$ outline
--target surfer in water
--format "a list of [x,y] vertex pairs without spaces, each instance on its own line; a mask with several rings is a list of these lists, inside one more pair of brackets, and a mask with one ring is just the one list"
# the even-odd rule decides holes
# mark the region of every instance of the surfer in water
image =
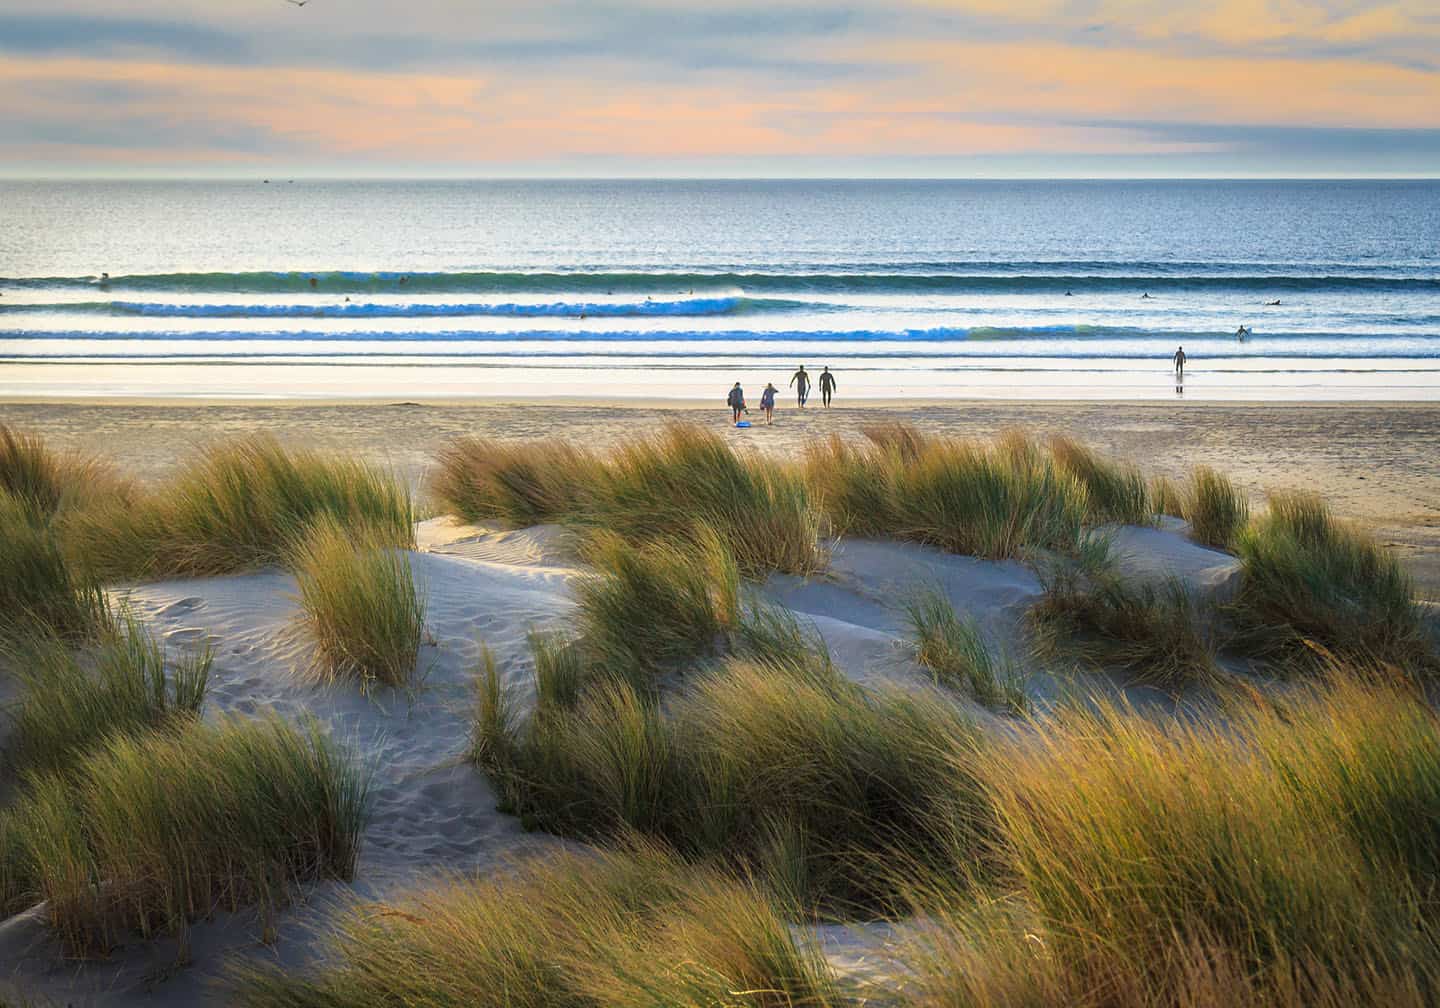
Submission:
[[773,384],[768,382],[762,393],[760,404],[762,410],[765,416],[767,425],[773,424],[773,414],[777,392],[778,391]]
[[727,403],[732,410],[732,422],[738,424],[746,410],[743,390],[741,384],[738,380],[728,394]]
[[822,394],[822,403],[825,408],[829,408],[834,390],[836,387],[836,380],[826,365],[822,370],[819,380],[820,389]]
[[1186,356],[1182,346],[1179,346],[1172,359],[1177,377],[1183,378]]
[[1252,330],[1248,327],[1242,325],[1237,329],[1236,336],[1237,340],[1242,342],[1251,334]]
[[1152,299],[1147,290],[1147,292],[1142,293],[1141,299]]
[[798,407],[803,409],[807,400],[810,386],[810,376],[802,364],[792,376],[789,384],[796,388]]

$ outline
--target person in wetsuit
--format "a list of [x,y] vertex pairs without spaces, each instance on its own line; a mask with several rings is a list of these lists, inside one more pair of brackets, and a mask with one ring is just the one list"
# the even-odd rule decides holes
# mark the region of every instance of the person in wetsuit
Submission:
[[1186,356],[1182,346],[1180,346],[1172,358],[1176,374],[1183,377]]
[[791,378],[790,385],[796,388],[799,409],[803,409],[807,399],[810,387],[810,377],[802,364]]
[[832,373],[829,370],[827,365],[822,370],[819,380],[820,389],[822,394],[822,405],[827,408],[830,406],[833,392],[836,387],[836,381]]

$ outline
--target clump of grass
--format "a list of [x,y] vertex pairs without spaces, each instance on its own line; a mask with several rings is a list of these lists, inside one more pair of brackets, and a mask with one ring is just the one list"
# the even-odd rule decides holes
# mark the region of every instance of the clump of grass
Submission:
[[693,425],[671,425],[652,438],[630,443],[604,458],[553,441],[509,443],[467,439],[444,451],[431,482],[432,492],[456,514],[470,519],[499,518],[519,525],[556,519],[614,533],[635,543],[678,541],[703,545],[694,538],[697,529],[706,528],[719,536],[746,577],[759,577],[774,571],[802,574],[815,570],[821,560],[817,546],[819,515],[803,478],[758,460],[740,459],[719,435]]
[[1048,448],[1060,468],[1072,474],[1086,487],[1089,507],[1087,519],[1091,524],[1116,523],[1136,525],[1153,525],[1155,520],[1155,512],[1148,485],[1138,466],[1102,457],[1092,449],[1068,437],[1051,437]]
[[21,501],[37,515],[48,518],[70,509],[82,507],[107,497],[129,499],[134,489],[103,462],[77,455],[55,453],[40,438],[19,433],[0,423],[0,490]]
[[712,530],[730,552],[743,575],[756,578],[775,571],[806,575],[818,566],[817,540],[819,515],[801,476],[761,461],[739,458],[719,435],[692,425],[671,425],[653,439],[627,444],[608,461],[592,502],[581,520],[639,542],[666,539],[693,541],[698,529]]
[[90,654],[77,655],[57,641],[47,642],[26,654],[20,663],[24,692],[13,713],[14,731],[6,757],[20,771],[61,770],[110,738],[175,726],[200,714],[213,657],[207,649],[171,662],[160,644],[134,616],[126,613],[114,628],[108,631]]
[[72,955],[101,955],[126,934],[180,934],[183,957],[188,923],[216,911],[259,905],[267,920],[296,884],[321,877],[350,878],[367,804],[367,780],[313,726],[301,732],[276,719],[208,725],[195,720],[167,732],[114,737],[65,772],[31,775],[9,815],[9,829],[18,830],[19,879],[31,889],[15,900],[45,900],[47,920]]
[[295,548],[292,557],[301,608],[301,619],[315,645],[317,668],[329,679],[357,679],[364,685],[404,686],[413,675],[423,634],[424,602],[416,586],[407,553],[362,536],[358,542],[353,533],[328,516],[314,524]]
[[107,607],[103,593],[95,582],[69,563],[52,520],[38,513],[30,504],[6,490],[0,490],[0,641],[10,646],[31,636],[57,636],[71,640],[90,634],[107,620]]
[[962,442],[939,442],[921,456],[914,465],[903,468],[894,482],[898,496],[897,508],[903,536],[937,545],[949,551],[992,559],[1015,558],[1032,549],[1073,550],[1089,511],[1089,499],[1084,484],[1046,458],[1023,452],[1003,443],[990,447]]
[[682,542],[660,540],[637,546],[614,533],[603,531],[592,535],[585,553],[598,572],[578,585],[577,594],[584,644],[593,661],[626,677],[642,688],[665,668],[719,650],[740,617],[739,574],[735,560],[717,534],[705,530]]
[[941,591],[930,589],[917,592],[904,599],[904,613],[912,634],[918,663],[932,673],[937,683],[966,690],[979,703],[1019,713],[1029,708],[1019,676],[1006,663],[991,654],[976,623],[971,619],[962,619]]
[[1247,496],[1224,475],[1208,467],[1201,466],[1194,469],[1183,505],[1183,516],[1190,524],[1194,539],[1206,545],[1227,550],[1233,549],[1249,518],[1249,506]]
[[600,475],[600,463],[595,455],[558,440],[511,442],[466,436],[441,451],[429,481],[430,492],[440,504],[465,521],[496,519],[522,527],[571,517],[581,510]]
[[1015,435],[992,444],[929,438],[897,426],[873,432],[870,448],[851,447],[836,439],[809,448],[806,473],[836,527],[851,534],[896,537],[927,543],[953,552],[995,559],[1015,558],[1032,549],[1072,550],[1091,509],[1086,486],[1031,440]]
[[881,442],[869,449],[849,445],[837,435],[807,446],[804,473],[807,481],[830,521],[833,531],[839,534],[877,537],[895,534],[899,524],[895,509],[896,495],[889,481],[905,462],[904,458],[888,439],[890,433],[880,434]]
[[1076,556],[1056,558],[1038,569],[1046,592],[1029,611],[1038,652],[1047,656],[1075,655],[1095,665],[1126,670],[1142,682],[1167,688],[1178,688],[1213,678],[1217,672],[1214,628],[1216,615],[1190,594],[1183,582],[1172,578],[1160,584],[1130,582],[1116,573],[1106,540],[1092,536]]
[[813,676],[822,682],[833,681],[837,675],[828,647],[813,624],[804,623],[791,611],[783,607],[752,599],[743,608],[737,626],[730,639],[731,653],[751,661],[785,669],[789,675]]
[[1167,476],[1160,475],[1152,478],[1150,482],[1150,493],[1154,508],[1157,514],[1183,519],[1185,512],[1185,496],[1180,486]]
[[381,470],[357,461],[330,458],[315,452],[285,449],[273,438],[256,436],[219,444],[202,453],[171,479],[128,504],[89,509],[67,525],[66,537],[75,555],[102,578],[137,578],[226,574],[285,563],[291,546],[322,518],[395,547],[412,547],[414,511],[407,488]]
[[620,1008],[732,1006],[738,1008],[824,1008],[844,1003],[834,975],[817,948],[800,940],[785,922],[785,907],[755,886],[709,869],[693,867],[654,847],[631,843],[622,850],[589,855],[569,853],[531,862],[505,877],[446,885],[407,896],[394,905],[356,905],[342,920],[328,947],[328,963],[310,977],[273,967],[243,967],[232,977],[237,1003],[247,1008],[333,1008],[340,1005],[407,1004],[442,1006],[506,1005],[521,1008],[601,1005]]
[[621,679],[600,680],[588,686],[573,709],[540,704],[531,719],[518,723],[491,665],[482,682],[475,754],[501,793],[504,806],[534,827],[584,839],[606,839],[634,830],[674,846],[684,855],[729,858],[753,870],[773,871],[777,852],[784,852],[785,871],[805,905],[840,910],[880,906],[888,892],[879,864],[900,848],[917,857],[941,849],[940,833],[961,832],[975,840],[983,831],[983,810],[962,769],[977,738],[972,724],[941,698],[894,691],[869,693],[818,672],[820,665],[733,661],[706,674],[661,709]]
[[[989,1003],[1072,1004],[1105,990],[1105,1005],[1425,1003],[1432,999],[1440,976],[1440,954],[1425,905],[1432,894],[1440,808],[1434,773],[1440,740],[1433,714],[1403,690],[1344,684],[1277,705],[1233,706],[1229,723],[1165,722],[1105,705],[1073,712],[1034,736],[998,745],[980,757],[980,775],[1000,822],[998,852],[1009,868],[1013,898],[986,906],[948,886],[943,875],[921,874],[917,902],[929,918],[917,971],[922,1004]],[[958,849],[957,866],[967,863],[970,851]]]
[[1434,668],[1437,659],[1414,600],[1412,583],[1399,561],[1364,532],[1334,519],[1323,501],[1311,493],[1278,493],[1270,496],[1268,510],[1242,535],[1237,546],[1244,570],[1234,611],[1252,644],[1280,657],[1306,659],[1320,649],[1363,661],[1379,660],[1413,669]]

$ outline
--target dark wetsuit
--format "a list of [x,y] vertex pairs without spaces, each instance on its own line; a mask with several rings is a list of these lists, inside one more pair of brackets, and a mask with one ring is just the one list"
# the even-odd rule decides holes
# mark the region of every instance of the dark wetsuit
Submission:
[[798,404],[802,409],[808,398],[810,383],[810,378],[808,373],[802,369],[793,374],[790,384],[796,388]]
[[820,376],[819,381],[823,405],[827,407],[830,405],[833,393],[836,386],[836,382],[833,374],[828,371],[823,371]]

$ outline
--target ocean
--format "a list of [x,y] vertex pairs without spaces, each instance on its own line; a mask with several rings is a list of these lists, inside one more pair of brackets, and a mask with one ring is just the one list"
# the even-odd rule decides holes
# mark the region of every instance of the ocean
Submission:
[[[784,389],[797,365],[835,372],[840,400],[904,398],[1440,399],[1440,181],[321,181],[275,177],[245,181],[0,181],[0,396],[420,398],[470,396],[722,400],[739,380],[755,399],[767,380]],[[1183,382],[1176,382],[1170,356],[1182,344],[1189,360]]]

